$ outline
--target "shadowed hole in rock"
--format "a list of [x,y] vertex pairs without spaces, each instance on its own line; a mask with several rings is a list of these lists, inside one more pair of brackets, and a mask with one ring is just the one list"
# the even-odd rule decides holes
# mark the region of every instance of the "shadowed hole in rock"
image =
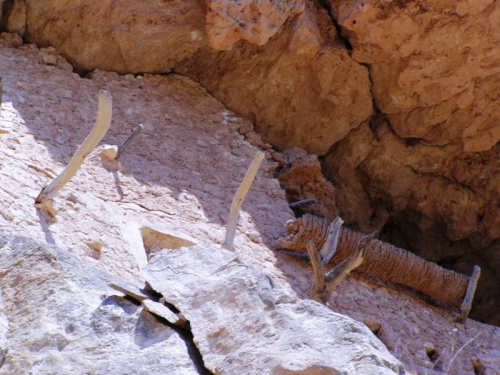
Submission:
[[[164,318],[148,311],[143,311],[143,319],[137,322],[136,327],[136,332],[138,336],[135,342],[143,348],[153,345],[158,342],[158,335],[156,334],[151,337],[144,336],[144,327],[152,324],[148,321],[147,316],[151,316],[155,321],[168,327],[175,331],[184,342],[189,355],[193,362],[193,363],[199,375],[214,375],[207,367],[206,369],[203,358],[199,350],[194,341],[194,337],[188,320],[185,328],[172,324]],[[129,296],[122,297],[137,306],[141,306],[141,302]],[[169,303],[164,304],[176,313],[181,312],[175,306]],[[161,294],[154,292],[158,295],[161,296]]]
[[141,233],[148,261],[158,252],[164,249],[177,249],[183,247],[190,247],[196,245],[195,243],[189,240],[169,234],[155,230],[149,227],[141,227]]
[[473,358],[472,357],[471,362],[473,369],[475,375],[486,375],[486,368],[481,362],[479,358]]
[[439,360],[440,356],[440,355],[437,350],[433,345],[429,345],[425,347],[425,351],[427,356],[431,362],[435,363]]

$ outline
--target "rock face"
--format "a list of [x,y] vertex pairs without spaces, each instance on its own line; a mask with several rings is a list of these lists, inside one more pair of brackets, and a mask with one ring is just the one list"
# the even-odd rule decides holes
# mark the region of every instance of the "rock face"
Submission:
[[287,194],[287,199],[291,202],[295,202],[306,199],[314,199],[313,202],[299,205],[295,210],[300,215],[308,213],[332,220],[339,215],[335,201],[335,190],[330,182],[326,180],[322,173],[320,163],[316,155],[309,155],[303,150],[296,148],[285,150],[284,155],[285,164],[283,170],[278,173],[278,178],[283,188]]
[[198,374],[197,364],[189,357],[187,345],[175,330],[157,321],[154,316],[128,300],[116,294],[106,283],[115,277],[90,267],[74,256],[55,247],[42,244],[26,238],[0,235],[0,360],[0,374],[21,374],[30,371],[46,374],[52,373],[135,374],[158,373],[185,374]]
[[461,147],[464,152],[477,152],[488,151],[500,141],[500,128],[496,125],[500,119],[500,109],[490,104],[497,96],[500,68],[497,63],[500,58],[500,51],[496,47],[500,39],[500,7],[492,0],[479,1],[439,2],[423,0],[408,2],[371,1],[366,3],[358,2],[347,2],[331,0],[339,23],[353,48],[352,57],[357,61],[370,65],[374,99],[378,107],[388,118],[395,133],[402,138],[416,138],[438,146],[453,144]]
[[31,42],[44,46],[52,45],[80,70],[88,71],[98,69],[123,73],[168,72],[176,62],[190,55],[206,43],[204,3],[200,0],[172,1],[133,2],[108,0],[97,2],[78,1],[66,2],[60,0],[22,1],[9,1],[10,7],[4,18],[4,24],[7,31],[16,32]]
[[259,45],[263,45],[280,30],[284,23],[292,16],[302,11],[304,5],[301,0],[280,0],[276,1],[262,0],[246,0],[234,2],[228,2],[224,0],[208,0],[207,27],[206,27],[209,45],[214,49],[223,50],[229,50],[233,48],[234,44],[241,40],[245,40],[251,43]]
[[203,49],[175,66],[175,70],[194,78],[233,110],[254,120],[256,128],[266,140],[279,147],[289,147],[298,146],[312,153],[325,154],[331,145],[346,136],[349,131],[357,126],[371,114],[372,106],[367,69],[351,59],[346,49],[336,38],[336,31],[329,22],[327,11],[314,2],[305,2],[303,12],[289,20],[281,30],[263,46],[240,42],[230,51],[225,52]]
[[498,97],[497,88],[500,77],[497,61],[500,57],[498,47],[498,26],[500,15],[498,4],[491,1],[470,2],[395,2],[371,1],[367,3],[331,1],[332,7],[345,36],[352,46],[352,59],[369,66],[374,101],[382,115],[363,125],[337,144],[326,158],[323,165],[329,179],[335,182],[339,199],[337,203],[344,218],[365,231],[385,227],[385,238],[435,261],[443,261],[462,272],[469,273],[474,262],[484,268],[475,316],[495,324],[500,323],[493,312],[499,308],[498,284],[500,264],[494,250],[500,234],[498,216],[499,168],[497,144],[500,140],[500,110],[496,104]]
[[164,251],[156,256],[145,269],[145,277],[152,287],[180,310],[190,322],[194,337],[207,367],[216,374],[261,374],[265,373],[280,374],[376,374],[386,374],[403,373],[403,368],[385,349],[364,325],[334,313],[324,306],[311,300],[299,301],[287,294],[279,284],[236,257],[234,253],[228,250],[211,247],[196,246],[172,251]]
[[[44,244],[53,244],[79,257],[79,265],[90,275],[84,263],[138,285],[143,285],[142,269],[159,251],[197,244],[214,246],[223,242],[227,217],[232,198],[251,160],[260,149],[270,147],[252,130],[252,123],[236,115],[191,79],[174,74],[163,76],[148,75],[127,76],[96,71],[84,78],[72,72],[72,66],[52,48],[40,48],[22,42],[19,36],[0,34],[0,78],[2,83],[0,114],[0,229],[9,235],[22,234]],[[329,306],[335,312],[348,315],[366,323],[394,355],[404,363],[409,373],[428,373],[436,369],[453,373],[499,373],[500,329],[468,319],[464,324],[454,323],[452,312],[434,307],[414,296],[354,275],[342,281],[333,294]],[[307,300],[312,282],[312,272],[306,263],[273,251],[274,240],[284,235],[283,224],[294,217],[277,180],[272,175],[277,163],[265,159],[240,212],[234,247],[236,257],[273,279],[274,284],[283,286],[284,294]],[[96,114],[96,94],[101,87],[113,95],[113,121],[103,143],[116,146],[123,142],[140,122],[145,128],[116,161],[110,161],[100,153],[106,147],[100,146],[88,156],[79,171],[54,199],[55,218],[33,207],[34,200],[43,186],[62,170],[91,128]],[[369,145],[361,142],[345,148],[345,155],[356,160],[370,150]],[[37,326],[25,320],[27,325],[22,334],[38,336],[31,328]],[[141,310],[136,306],[132,318],[124,323],[128,329]],[[350,132],[349,137],[359,131],[372,131],[368,126]],[[94,309],[103,309],[94,294],[89,292],[95,299]],[[117,299],[109,309],[114,310],[124,299]],[[99,316],[121,315],[109,310]],[[490,247],[489,255],[499,254],[495,247]],[[62,293],[73,301],[80,297]],[[55,303],[54,295],[42,294]],[[101,290],[98,282],[89,284]],[[128,332],[120,338],[132,338]],[[160,312],[155,305],[147,307]],[[360,207],[365,203],[352,201]],[[38,288],[35,281],[29,287]],[[51,327],[41,327],[46,333]],[[360,179],[360,187],[367,181]],[[20,373],[33,371],[31,367]]]

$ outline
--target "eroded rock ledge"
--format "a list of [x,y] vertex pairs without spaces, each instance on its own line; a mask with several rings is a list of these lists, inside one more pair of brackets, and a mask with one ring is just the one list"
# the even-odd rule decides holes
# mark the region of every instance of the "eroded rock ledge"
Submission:
[[[314,301],[298,301],[263,274],[239,259],[231,251],[209,246],[198,246],[159,253],[145,269],[145,278],[157,292],[161,292],[167,302],[176,306],[189,321],[195,340],[190,343],[169,325],[163,324],[146,309],[116,294],[108,285],[115,277],[87,266],[67,252],[23,238],[0,235],[1,282],[0,347],[2,372],[22,373],[29,368],[45,373],[61,372],[80,373],[90,372],[116,374],[125,373],[226,374],[244,373],[249,374],[310,374],[314,373],[403,374],[403,367],[365,325],[334,312]],[[188,354],[195,343],[200,349],[202,360]]]

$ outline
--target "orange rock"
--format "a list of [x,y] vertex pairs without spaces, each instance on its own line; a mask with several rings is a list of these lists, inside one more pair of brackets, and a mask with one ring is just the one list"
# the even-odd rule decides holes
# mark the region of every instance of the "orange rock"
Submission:
[[255,120],[256,130],[262,134],[264,140],[280,147],[290,147],[299,146],[311,153],[321,155],[326,153],[332,144],[342,139],[354,128],[369,117],[372,111],[372,103],[367,69],[350,58],[348,50],[336,40],[335,29],[331,27],[331,20],[325,9],[306,1],[303,12],[289,20],[278,33],[262,46],[244,42],[237,43],[231,51],[219,52],[206,48],[175,67],[176,71],[195,79],[232,110]]

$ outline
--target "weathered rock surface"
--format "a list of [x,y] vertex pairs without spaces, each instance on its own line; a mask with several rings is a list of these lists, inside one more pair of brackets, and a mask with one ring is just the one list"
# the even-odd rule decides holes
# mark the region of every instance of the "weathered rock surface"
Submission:
[[[141,269],[147,262],[146,250],[154,252],[162,248],[177,248],[179,243],[221,243],[231,200],[252,158],[258,150],[237,133],[250,134],[253,142],[252,124],[231,112],[199,86],[188,79],[174,75],[164,77],[147,75],[137,77],[97,72],[86,80],[71,71],[71,66],[51,49],[39,49],[32,45],[24,45],[16,49],[0,48],[0,76],[3,85],[0,115],[0,229],[9,234],[23,233],[41,242],[52,243],[71,252],[97,268],[141,284]],[[454,323],[452,313],[429,305],[417,298],[372,281],[360,279],[353,274],[339,285],[330,302],[332,310],[366,322],[373,328],[394,356],[403,361],[410,373],[428,373],[435,369],[446,369],[456,348],[481,335],[463,348],[451,364],[450,373],[471,373],[481,368],[492,374],[498,373],[500,329],[469,320],[464,324]],[[300,298],[308,298],[313,272],[305,263],[275,253],[271,248],[274,240],[284,234],[283,224],[293,217],[278,182],[269,176],[276,164],[265,161],[244,203],[235,240],[235,251],[241,259],[282,283],[284,289],[293,289]],[[145,130],[115,163],[100,156],[101,146],[88,157],[77,174],[55,199],[56,221],[34,208],[33,203],[42,186],[63,168],[92,126],[96,112],[96,94],[99,88],[107,89],[114,97],[113,122],[104,143],[116,145],[121,143],[138,123],[145,123]],[[430,358],[426,349],[430,342],[441,356],[437,363]],[[362,155],[370,150],[363,142],[351,150]],[[5,45],[19,45],[19,38],[11,38]],[[493,245],[487,252],[492,257],[499,253]],[[361,188],[366,180],[360,179]]]
[[144,270],[145,278],[153,288],[178,308],[190,322],[195,341],[203,356],[206,367],[218,374],[261,374],[265,373],[280,374],[386,374],[403,373],[403,368],[370,332],[368,328],[358,322],[332,312],[324,306],[311,300],[297,301],[293,296],[286,294],[280,285],[237,257],[233,252],[215,247],[196,246],[172,251],[166,250],[156,256]]
[[321,170],[321,165],[316,155],[309,155],[303,150],[295,148],[284,151],[283,156],[286,164],[278,174],[278,178],[281,185],[287,194],[287,199],[291,202],[296,202],[305,199],[315,199],[310,203],[300,205],[295,209],[300,214],[308,213],[332,220],[339,215],[335,201],[335,190],[330,182],[326,180]]
[[171,328],[158,322],[152,315],[139,306],[120,296],[106,285],[112,276],[88,266],[78,258],[53,246],[41,244],[26,238],[11,236],[0,236],[0,328],[0,374],[25,374],[29,372],[43,374],[69,373],[74,374],[162,374],[198,374],[197,366],[189,355],[187,345],[178,333]]
[[[20,34],[28,41],[54,46],[80,70],[100,69],[128,73],[176,71],[195,79],[228,107],[254,121],[264,140],[279,148],[298,146],[327,159],[322,165],[328,177],[335,185],[340,213],[349,224],[363,230],[382,229],[386,239],[433,260],[446,262],[460,272],[469,273],[473,262],[484,267],[478,295],[486,291],[478,315],[485,321],[496,323],[494,306],[500,299],[498,286],[500,264],[495,249],[500,238],[499,178],[498,145],[500,138],[498,96],[499,71],[500,5],[492,0],[455,2],[422,0],[409,2],[376,0],[367,2],[282,0],[206,1],[199,0],[139,3],[107,0],[88,4],[81,1],[68,3],[55,0],[16,0],[3,2],[1,27]],[[39,53],[42,63],[68,69],[72,67],[48,53]]]
[[494,250],[500,237],[500,225],[498,219],[499,169],[497,144],[500,140],[498,122],[500,118],[497,90],[500,72],[493,62],[500,58],[497,44],[500,15],[498,3],[490,1],[476,2],[395,2],[371,1],[367,3],[331,1],[340,26],[352,46],[352,59],[369,66],[375,103],[382,114],[354,131],[335,146],[323,163],[326,173],[337,189],[337,205],[346,221],[365,231],[384,228],[384,238],[434,261],[443,262],[461,272],[470,274],[473,264],[479,264],[483,269],[473,316],[498,325],[500,264]]
[[241,40],[245,40],[251,43],[259,45],[263,45],[280,30],[284,23],[295,14],[299,13],[303,10],[304,4],[302,0],[280,0],[276,1],[264,0],[245,0],[234,2],[230,2],[223,0],[208,0],[207,27],[206,27],[209,45],[214,49],[223,50],[229,50],[233,48],[234,44]]
[[387,115],[394,130],[401,138],[418,138],[435,145],[455,144],[467,152],[488,151],[500,141],[500,128],[496,125],[500,119],[500,109],[490,104],[498,97],[500,51],[497,47],[500,40],[500,8],[494,0],[452,2],[423,0],[408,2],[388,2],[384,1],[352,2],[330,0],[334,7],[338,21],[353,48],[352,57],[357,61],[369,64],[373,83],[373,96],[380,110]]
[[168,72],[176,62],[190,55],[206,43],[204,3],[200,0],[131,2],[109,0],[96,2],[80,1],[63,2],[59,0],[25,1],[16,0],[9,2],[11,7],[4,15],[4,26],[7,31],[19,33],[26,40],[44,46],[53,46],[80,70],[88,71],[98,69],[123,73]]
[[351,59],[346,48],[336,40],[336,32],[325,9],[314,2],[305,2],[304,11],[288,21],[280,31],[263,46],[240,42],[231,51],[221,52],[208,49],[201,50],[175,67],[176,71],[185,74],[199,82],[231,109],[255,121],[256,130],[263,135],[264,139],[279,147],[291,147],[298,146],[318,155],[326,153],[332,144],[345,137],[347,133],[369,117],[372,111],[372,103],[369,88],[370,84],[367,69]]
[[[231,200],[251,160],[259,150],[247,142],[237,131],[241,126],[251,126],[249,122],[233,114],[192,80],[175,75],[159,76],[122,77],[114,73],[95,72],[92,79],[84,79],[60,66],[46,65],[40,56],[49,52],[26,46],[19,49],[2,49],[0,53],[0,75],[3,84],[0,130],[0,229],[15,235],[22,226],[24,234],[38,240],[53,243],[93,262],[97,267],[132,280],[140,280],[140,266],[147,264],[147,253],[162,247],[176,248],[178,243],[222,243]],[[277,181],[268,172],[260,171],[244,203],[235,240],[235,248],[244,252],[245,260],[274,269],[276,260],[269,245],[284,232],[282,223],[294,216]],[[99,154],[100,148],[89,155],[76,175],[55,198],[56,220],[34,209],[34,200],[41,188],[60,172],[91,129],[96,115],[96,96],[100,87],[109,91],[114,99],[112,124],[103,141],[109,144],[121,144],[139,123],[146,124],[143,132],[128,147],[117,162],[111,162]],[[266,170],[276,164],[265,160],[261,169]],[[264,255],[255,248],[264,248]]]

